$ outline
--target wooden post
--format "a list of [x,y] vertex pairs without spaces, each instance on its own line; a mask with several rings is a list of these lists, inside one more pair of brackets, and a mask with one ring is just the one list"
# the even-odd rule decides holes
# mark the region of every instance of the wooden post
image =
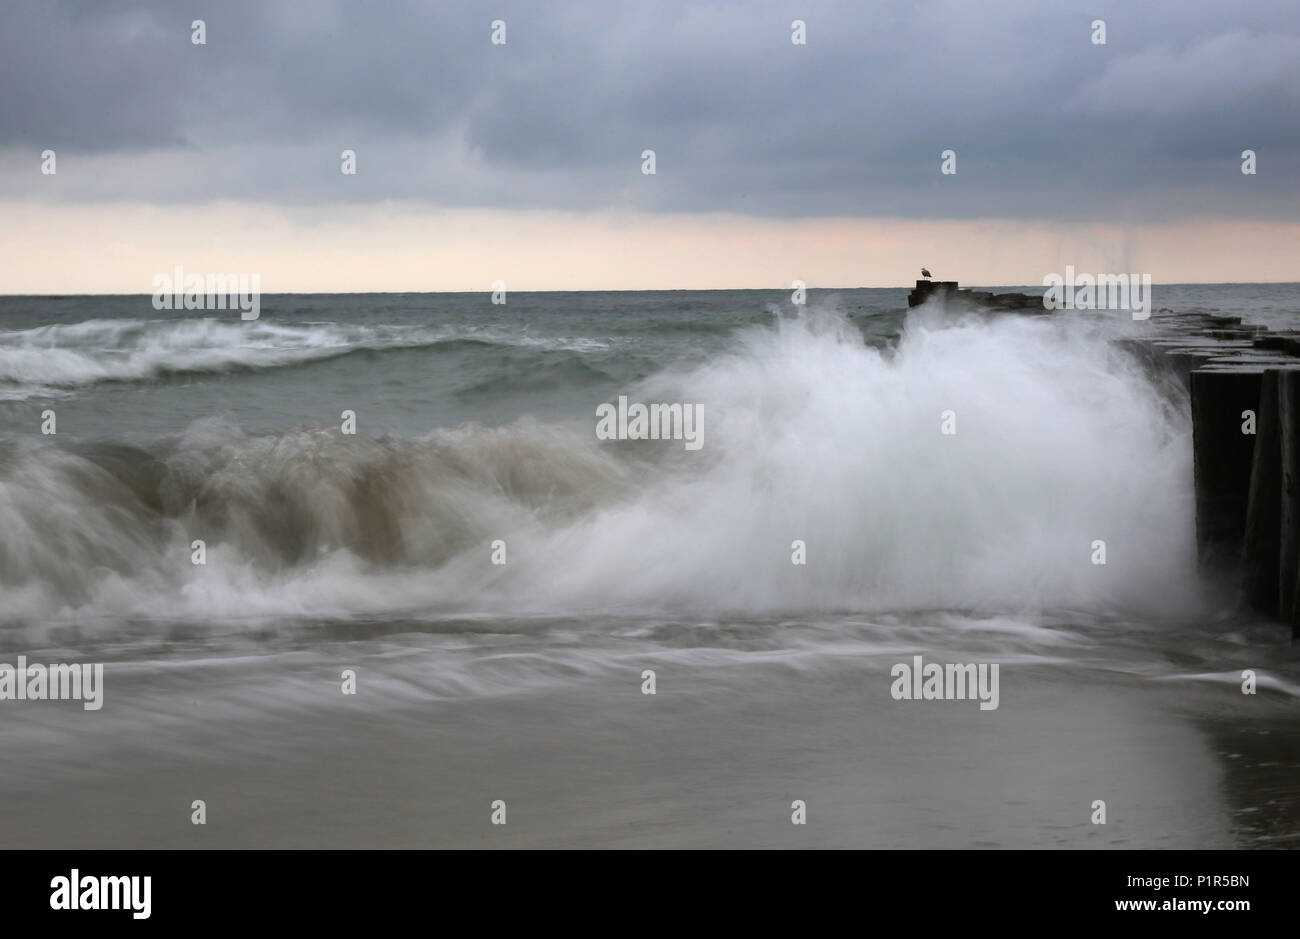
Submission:
[[1256,415],[1256,431],[1247,511],[1244,551],[1243,603],[1276,618],[1279,613],[1280,531],[1281,505],[1281,437],[1279,407],[1279,371],[1270,368],[1262,376],[1260,398]]
[[1242,432],[1242,411],[1258,409],[1263,370],[1206,369],[1192,371],[1190,381],[1194,444],[1193,458],[1196,496],[1198,555],[1203,568],[1217,570],[1236,576],[1240,569],[1251,477],[1251,468],[1255,438]]
[[1288,369],[1278,371],[1278,404],[1280,421],[1281,487],[1280,537],[1278,587],[1278,615],[1285,622],[1291,623],[1293,637],[1300,633],[1300,592],[1300,459],[1300,370]]

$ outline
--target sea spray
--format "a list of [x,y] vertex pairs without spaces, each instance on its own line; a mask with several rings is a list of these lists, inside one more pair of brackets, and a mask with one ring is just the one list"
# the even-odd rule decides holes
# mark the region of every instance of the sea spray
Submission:
[[[1188,419],[1092,327],[1014,318],[940,325],[913,318],[891,352],[866,345],[854,325],[832,313],[816,312],[739,333],[730,350],[697,363],[659,370],[627,390],[640,401],[698,401],[710,411],[710,445],[697,454],[602,447],[587,424],[522,420],[497,428],[468,425],[417,439],[344,436],[308,427],[270,436],[249,436],[225,421],[199,421],[183,436],[136,449],[22,444],[0,462],[0,616],[19,621],[93,611],[98,615],[152,615],[181,618],[300,615],[323,617],[402,611],[558,612],[576,609],[735,611],[767,615],[820,611],[922,609],[1174,609],[1194,588]],[[208,544],[208,564],[197,568],[187,561],[195,537]],[[1109,564],[1090,564],[1091,545],[1100,538],[1109,546]],[[508,543],[510,564],[491,565],[487,546]],[[792,565],[790,545],[806,544],[806,564]]]

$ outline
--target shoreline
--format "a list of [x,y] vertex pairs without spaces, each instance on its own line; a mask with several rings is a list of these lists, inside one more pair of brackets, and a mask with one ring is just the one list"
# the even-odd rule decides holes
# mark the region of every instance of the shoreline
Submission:
[[[659,664],[659,694],[642,696],[635,665],[515,692],[449,701],[410,687],[408,672],[386,668],[384,655],[352,652],[361,692],[349,700],[331,686],[338,658],[297,653],[252,665],[239,688],[210,667],[179,663],[139,671],[115,695],[111,676],[104,723],[47,710],[40,735],[3,734],[11,771],[0,785],[0,846],[8,848],[481,848],[485,847],[1125,848],[1300,847],[1300,806],[1285,785],[1300,755],[1284,733],[1290,699],[1246,701],[1256,718],[1231,717],[1243,698],[1231,685],[1161,681],[1113,669],[1035,662],[1003,667],[1003,703],[994,722],[971,701],[892,701],[886,654],[739,657],[719,665]],[[491,825],[491,802],[507,803],[507,825]],[[194,799],[206,802],[207,825],[190,824]],[[1089,822],[1095,799],[1107,801],[1107,824]],[[791,825],[791,804],[806,802],[807,826]],[[1272,819],[1270,832],[1242,828],[1250,818]]]

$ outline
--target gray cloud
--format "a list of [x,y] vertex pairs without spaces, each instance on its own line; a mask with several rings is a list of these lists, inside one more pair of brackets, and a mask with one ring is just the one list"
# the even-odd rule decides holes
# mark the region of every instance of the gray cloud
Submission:
[[[849,0],[725,3],[503,2],[473,9],[461,3],[206,0],[182,7],[162,0],[112,4],[18,0],[0,8],[0,197],[63,200],[130,199],[163,202],[251,199],[292,204],[394,200],[506,208],[717,210],[783,216],[835,214],[934,216],[1108,217],[1151,221],[1199,216],[1293,220],[1300,191],[1300,9],[1261,0],[1231,4],[1160,0],[1140,5],[924,2],[870,7]],[[1247,147],[1259,151],[1259,176],[1241,177],[1238,154]],[[39,176],[39,151],[59,151],[58,179]],[[946,147],[958,151],[958,175],[940,176],[939,157]],[[343,148],[358,152],[358,176],[338,173]],[[1094,18],[1106,19],[1108,44],[1095,47],[1088,37]],[[507,45],[489,44],[490,21],[507,20]],[[808,45],[790,44],[790,21],[807,21]],[[640,174],[640,153],[657,150],[658,175]],[[207,24],[207,46],[189,43],[193,18]]]

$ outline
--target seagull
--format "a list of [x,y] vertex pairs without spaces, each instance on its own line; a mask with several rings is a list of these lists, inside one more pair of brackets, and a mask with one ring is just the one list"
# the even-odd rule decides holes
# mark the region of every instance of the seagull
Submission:
[[922,267],[921,272],[923,277],[928,279],[932,276],[928,269]]

